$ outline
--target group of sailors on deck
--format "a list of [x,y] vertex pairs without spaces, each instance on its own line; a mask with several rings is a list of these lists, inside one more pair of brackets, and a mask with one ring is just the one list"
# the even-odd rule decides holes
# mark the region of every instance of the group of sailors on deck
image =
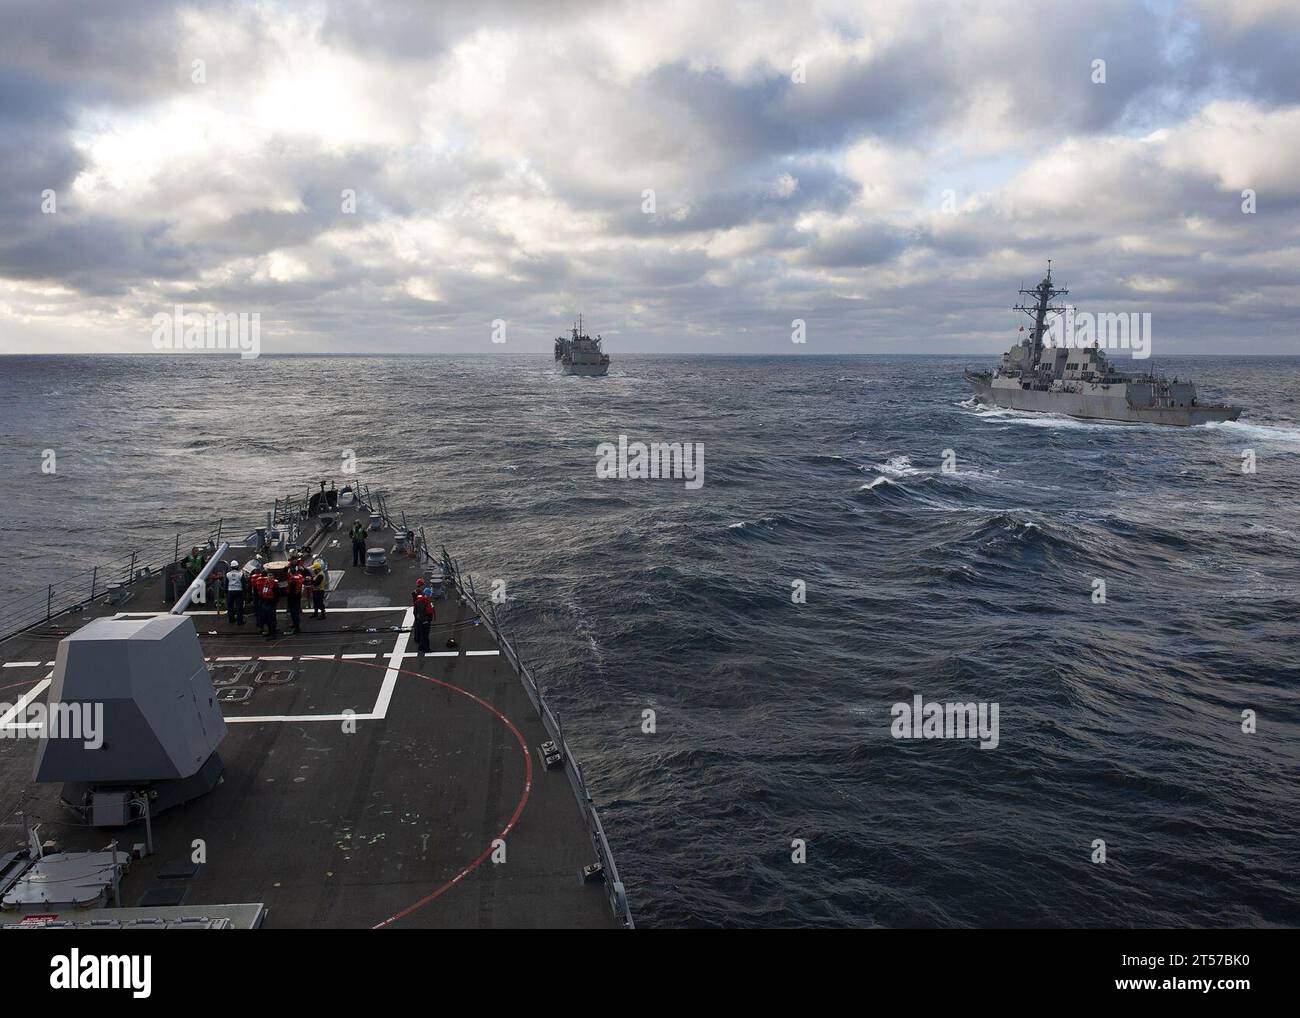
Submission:
[[[311,596],[312,618],[322,618],[326,616],[325,595],[329,588],[328,566],[318,557],[309,566],[302,551],[290,550],[287,563],[275,563],[268,567],[263,554],[259,554],[243,566],[233,557],[216,584],[219,610],[223,600],[228,622],[233,625],[244,625],[246,603],[250,607],[258,629],[270,638],[278,637],[277,612],[282,598],[285,602],[290,621],[290,632],[296,634],[301,631],[302,603],[305,593]],[[187,570],[191,567],[192,557],[185,562]]]

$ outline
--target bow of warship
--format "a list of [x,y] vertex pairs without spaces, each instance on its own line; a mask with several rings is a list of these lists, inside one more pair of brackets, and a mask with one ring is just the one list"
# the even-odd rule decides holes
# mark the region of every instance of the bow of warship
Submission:
[[[279,501],[253,529],[222,523],[200,537],[203,571],[196,579],[183,572],[181,539],[59,584],[0,610],[0,926],[148,928],[237,927],[631,927],[633,919],[598,815],[556,715],[501,627],[490,598],[481,598],[445,548],[437,555],[379,496],[360,483],[328,501],[312,492]],[[240,627],[216,603],[217,577],[232,557],[244,563],[269,546],[274,556],[292,546],[324,560],[329,576],[325,618],[312,618],[308,598],[300,632],[289,636],[283,600],[278,637],[261,636],[249,611]],[[67,745],[39,736],[39,718],[67,702],[105,706],[101,746]],[[436,606],[429,653],[420,655],[412,633],[415,578],[426,577]],[[367,565],[354,567],[348,531],[358,520],[368,531]]]

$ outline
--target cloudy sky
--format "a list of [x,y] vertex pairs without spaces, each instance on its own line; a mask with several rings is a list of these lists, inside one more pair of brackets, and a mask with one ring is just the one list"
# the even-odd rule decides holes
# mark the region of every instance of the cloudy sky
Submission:
[[[712,353],[993,352],[1004,348],[1022,319],[1008,308],[1051,258],[1079,310],[1152,312],[1155,353],[1300,353],[1300,7],[1294,0],[1195,2],[858,0],[852,3],[650,3],[227,2],[0,0],[0,352],[151,352],[152,315],[168,308],[260,313],[266,352],[541,352],[579,309],[613,352],[700,351]],[[790,344],[792,319],[807,322],[807,345]],[[493,319],[507,322],[505,347],[490,343]],[[1243,212],[1243,190],[1255,192],[1255,213]]]

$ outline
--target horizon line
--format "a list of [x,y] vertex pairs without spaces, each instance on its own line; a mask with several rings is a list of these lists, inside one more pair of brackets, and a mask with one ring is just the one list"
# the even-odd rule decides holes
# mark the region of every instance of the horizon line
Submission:
[[[0,351],[0,357],[25,357],[38,358],[85,357],[153,358],[166,359],[199,357],[213,360],[228,359],[235,361],[272,358],[447,357],[528,357],[547,358],[546,351],[500,352],[452,352],[446,351],[412,352],[390,351],[289,352],[261,353],[256,358],[242,358],[237,351],[218,351],[196,350],[187,351],[13,352]],[[654,351],[623,351],[620,356],[647,357],[688,357],[805,359],[809,358],[830,357],[998,357],[1000,353],[937,351],[860,351],[856,352],[740,353]],[[1258,352],[1210,353],[1185,352],[1162,355],[1166,357],[1231,357],[1235,359],[1267,357],[1300,358],[1300,354]],[[1154,361],[1159,359],[1154,355],[1144,359]],[[1116,360],[1134,360],[1116,356]],[[1113,355],[1119,351],[1106,351]]]

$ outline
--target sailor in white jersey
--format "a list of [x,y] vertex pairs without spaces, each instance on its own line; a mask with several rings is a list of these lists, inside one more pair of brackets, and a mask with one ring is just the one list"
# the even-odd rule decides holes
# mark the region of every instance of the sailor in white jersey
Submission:
[[237,560],[232,559],[225,579],[228,623],[244,625],[244,575]]

